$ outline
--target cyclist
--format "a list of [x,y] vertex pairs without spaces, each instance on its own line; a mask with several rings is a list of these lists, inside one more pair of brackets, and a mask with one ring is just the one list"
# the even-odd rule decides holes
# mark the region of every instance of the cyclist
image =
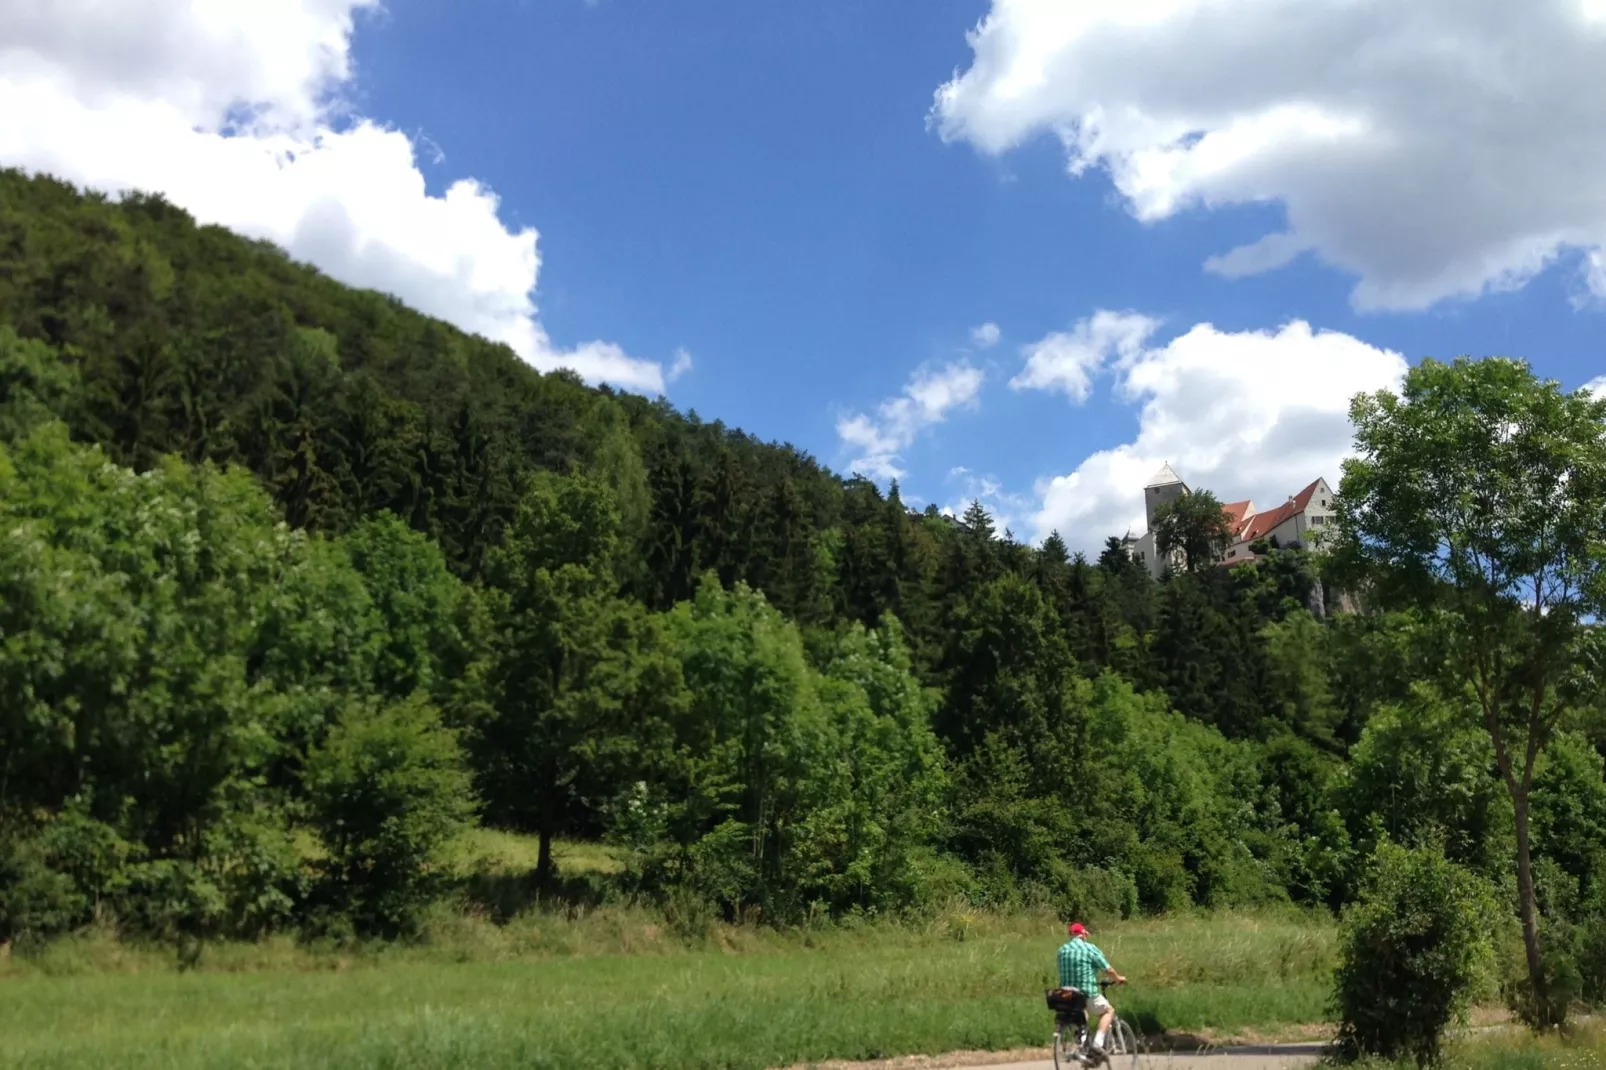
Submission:
[[1114,1008],[1099,988],[1100,971],[1106,972],[1115,984],[1124,984],[1127,979],[1113,969],[1100,949],[1087,940],[1088,931],[1079,921],[1068,925],[1068,941],[1058,950],[1058,968],[1061,987],[1075,987],[1087,996],[1089,1009],[1099,1015],[1098,1024],[1093,1043],[1096,1059],[1103,1061],[1107,1035],[1115,1014]]

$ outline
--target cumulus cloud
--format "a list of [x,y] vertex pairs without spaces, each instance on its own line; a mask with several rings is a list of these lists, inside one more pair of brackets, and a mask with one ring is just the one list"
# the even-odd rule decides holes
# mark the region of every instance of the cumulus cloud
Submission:
[[1338,332],[1314,331],[1306,322],[1294,321],[1275,331],[1231,333],[1201,323],[1163,346],[1143,348],[1116,363],[1116,395],[1140,406],[1138,435],[1130,442],[1092,454],[1072,472],[1043,481],[1037,488],[1041,503],[1030,523],[1036,540],[1057,529],[1073,549],[1095,552],[1109,536],[1145,530],[1142,487],[1163,463],[1169,463],[1190,486],[1209,489],[1224,501],[1252,499],[1259,508],[1274,506],[1321,475],[1336,485],[1342,459],[1353,450],[1348,408],[1354,394],[1399,386],[1408,366],[1403,356]]
[[1606,375],[1596,377],[1582,387],[1598,397],[1606,397]]
[[1063,141],[1072,175],[1104,169],[1136,218],[1156,221],[1191,208],[1278,202],[1286,209],[1287,227],[1209,259],[1208,269],[1230,277],[1279,268],[1308,250],[1359,278],[1352,300],[1360,308],[1420,308],[1449,297],[1518,286],[1568,248],[1586,252],[1585,283],[1606,297],[1606,183],[1606,95],[1599,93],[1599,72],[1606,68],[1606,5],[1597,0],[1408,0],[1396,4],[1347,0],[1080,0],[996,0],[970,37],[973,62],[937,91],[931,118],[943,136],[997,155],[1045,131]]
[[471,178],[458,179],[440,195],[430,195],[410,137],[354,114],[342,97],[353,76],[350,47],[357,17],[377,0],[120,0],[112,5],[95,0],[0,0],[0,164],[49,173],[98,190],[160,192],[204,222],[273,241],[346,283],[379,289],[467,330],[507,344],[539,369],[570,367],[588,379],[650,392],[662,392],[666,377],[661,364],[633,358],[611,343],[593,340],[568,351],[555,346],[538,320],[533,297],[540,265],[535,229],[504,226],[495,194]]
[[984,349],[990,348],[999,342],[1001,335],[1001,331],[997,323],[988,322],[972,328],[970,333],[972,342],[977,348]]
[[985,376],[979,368],[958,361],[939,369],[922,368],[914,374],[900,395],[882,402],[873,416],[861,413],[844,414],[837,422],[837,431],[844,444],[858,452],[850,465],[851,470],[872,478],[886,480],[902,478],[906,473],[900,466],[900,454],[911,445],[922,430],[944,421],[951,410],[975,405]]
[[1134,358],[1157,327],[1158,321],[1135,313],[1100,310],[1091,317],[1078,322],[1071,332],[1055,332],[1022,349],[1027,364],[1011,381],[1010,386],[1015,390],[1036,389],[1063,393],[1074,402],[1084,402],[1091,393],[1093,376],[1112,354],[1124,363]]
[[992,519],[995,532],[1002,537],[1007,531],[1019,539],[1023,524],[1030,523],[1037,504],[1030,496],[1008,492],[995,476],[979,476],[962,466],[950,470],[948,482],[959,487],[959,494],[950,504],[939,509],[942,514],[952,517],[962,517],[973,503],[980,503]]

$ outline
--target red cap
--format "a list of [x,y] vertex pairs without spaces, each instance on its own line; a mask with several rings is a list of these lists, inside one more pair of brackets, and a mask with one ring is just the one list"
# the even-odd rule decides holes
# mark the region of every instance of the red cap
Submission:
[[1070,924],[1068,932],[1072,936],[1083,936],[1087,935],[1087,929],[1079,922]]

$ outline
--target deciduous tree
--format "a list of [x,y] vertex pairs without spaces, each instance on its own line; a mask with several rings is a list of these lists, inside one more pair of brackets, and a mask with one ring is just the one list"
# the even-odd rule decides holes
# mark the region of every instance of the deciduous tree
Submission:
[[1475,702],[1515,812],[1517,886],[1527,965],[1536,1005],[1545,1006],[1545,979],[1532,863],[1530,797],[1537,763],[1567,709],[1566,694],[1579,665],[1578,655],[1606,593],[1606,400],[1538,379],[1525,363],[1509,359],[1457,360],[1450,364],[1426,360],[1408,372],[1401,391],[1358,396],[1351,407],[1358,456],[1346,462],[1338,500],[1342,560],[1372,584],[1372,595],[1384,604],[1422,607],[1442,626],[1451,684]]

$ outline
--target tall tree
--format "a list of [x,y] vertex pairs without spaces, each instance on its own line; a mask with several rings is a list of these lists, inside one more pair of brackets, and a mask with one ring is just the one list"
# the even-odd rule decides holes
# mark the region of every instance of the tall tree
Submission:
[[535,479],[520,504],[502,546],[489,555],[488,570],[501,623],[493,675],[496,712],[477,740],[491,804],[503,819],[534,827],[539,837],[537,880],[549,883],[554,873],[552,842],[570,820],[610,799],[643,736],[643,707],[676,700],[678,676],[656,640],[656,623],[638,605],[619,598],[610,565],[616,548],[618,519],[606,488],[586,475]]
[[1548,1005],[1530,846],[1530,796],[1537,762],[1565,713],[1567,693],[1594,625],[1590,621],[1606,604],[1606,401],[1538,379],[1525,363],[1508,359],[1462,360],[1447,364],[1428,359],[1408,372],[1401,392],[1357,396],[1351,408],[1359,457],[1346,461],[1338,499],[1342,558],[1373,583],[1373,595],[1386,605],[1412,605],[1425,609],[1444,629],[1452,687],[1474,697],[1515,812],[1517,885],[1529,980],[1537,1007]]
[[1214,565],[1225,551],[1231,540],[1232,534],[1230,519],[1215,495],[1207,490],[1195,490],[1160,506],[1155,515],[1154,524],[1157,548],[1162,557],[1168,558],[1181,553],[1186,571],[1193,572]]

